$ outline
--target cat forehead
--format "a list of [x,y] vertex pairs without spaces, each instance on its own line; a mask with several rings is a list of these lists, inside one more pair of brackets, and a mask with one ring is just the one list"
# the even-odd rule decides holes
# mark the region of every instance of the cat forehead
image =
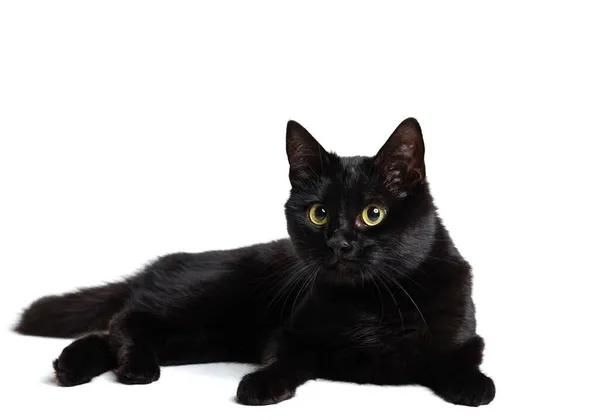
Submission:
[[351,157],[343,157],[339,158],[340,162],[339,170],[337,172],[337,178],[343,182],[347,186],[352,186],[360,182],[364,181],[367,176],[367,158],[360,156],[353,156]]
[[355,201],[362,201],[365,197],[375,193],[374,188],[377,184],[374,180],[371,170],[372,158],[359,156],[345,157],[333,155],[329,162],[328,169],[326,173],[310,182],[306,183],[302,189],[298,190],[307,201],[321,201],[326,200],[350,202]]
[[322,184],[321,195],[329,200],[344,202],[363,202],[366,196],[378,195],[374,188],[377,184],[374,179],[370,169],[371,166],[369,157],[355,156],[352,157],[336,157],[335,165],[331,165],[327,175],[324,179],[324,183]]

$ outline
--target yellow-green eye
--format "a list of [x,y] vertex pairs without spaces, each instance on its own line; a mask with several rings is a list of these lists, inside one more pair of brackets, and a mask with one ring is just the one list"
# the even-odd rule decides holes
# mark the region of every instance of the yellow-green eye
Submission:
[[322,225],[326,224],[328,220],[328,216],[326,208],[320,204],[314,204],[309,211],[309,217],[312,223],[318,225]]
[[379,205],[373,204],[369,204],[363,209],[362,214],[362,219],[365,224],[369,226],[373,226],[377,225],[382,222],[385,216],[385,211],[383,207]]

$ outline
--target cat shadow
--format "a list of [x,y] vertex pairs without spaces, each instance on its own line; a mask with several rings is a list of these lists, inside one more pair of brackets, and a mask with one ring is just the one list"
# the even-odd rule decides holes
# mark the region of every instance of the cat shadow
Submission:
[[202,364],[195,364],[171,366],[162,366],[160,370],[167,371],[180,371],[176,373],[183,373],[210,378],[227,379],[240,379],[247,373],[257,368],[254,365],[238,363],[204,363]]
[[54,374],[49,374],[44,378],[42,379],[42,383],[46,385],[54,386],[58,387],[59,385]]
[[[189,375],[208,378],[212,378],[228,380],[240,380],[246,374],[257,368],[253,365],[238,363],[207,363],[205,364],[171,365],[165,366],[161,366],[161,373],[171,373]],[[43,378],[41,382],[46,385],[51,386],[60,387],[53,373]],[[99,376],[111,382],[119,383],[114,372],[108,372]]]

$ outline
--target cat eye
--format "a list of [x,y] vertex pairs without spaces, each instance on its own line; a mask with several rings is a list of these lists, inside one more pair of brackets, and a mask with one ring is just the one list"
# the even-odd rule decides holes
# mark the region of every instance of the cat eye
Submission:
[[328,214],[326,209],[323,205],[319,204],[314,204],[309,211],[309,217],[312,223],[319,225],[323,225],[327,223],[328,219]]
[[379,205],[375,204],[369,204],[363,209],[362,214],[362,219],[365,224],[369,226],[373,226],[377,225],[382,222],[385,216],[385,211],[383,207]]

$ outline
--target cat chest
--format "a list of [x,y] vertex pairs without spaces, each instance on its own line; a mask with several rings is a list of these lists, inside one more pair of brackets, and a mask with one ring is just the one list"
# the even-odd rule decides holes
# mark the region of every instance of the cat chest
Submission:
[[409,341],[417,339],[420,334],[421,326],[408,315],[403,319],[396,317],[383,318],[373,314],[353,314],[346,316],[340,316],[323,319],[310,325],[305,325],[305,333],[330,348],[349,346],[355,348],[365,349],[374,348],[389,348],[406,345]]

